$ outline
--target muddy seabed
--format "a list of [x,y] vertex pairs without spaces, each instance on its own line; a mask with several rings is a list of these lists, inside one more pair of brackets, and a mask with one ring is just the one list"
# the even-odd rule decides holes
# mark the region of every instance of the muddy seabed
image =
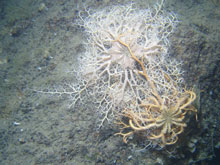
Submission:
[[[164,9],[176,13],[180,21],[174,33],[170,38],[171,44],[170,53],[173,57],[183,61],[183,66],[186,83],[195,89],[198,97],[195,105],[198,110],[198,122],[193,118],[177,143],[173,146],[160,150],[147,148],[134,140],[127,144],[123,144],[122,137],[113,135],[119,130],[110,124],[97,131],[96,124],[97,115],[94,114],[93,103],[73,108],[68,108],[69,101],[64,97],[50,96],[33,92],[32,88],[44,89],[61,85],[69,81],[74,81],[68,71],[77,66],[77,56],[84,51],[83,42],[84,38],[83,29],[79,29],[74,23],[79,10],[89,7],[95,10],[111,5],[124,4],[129,2],[121,0],[116,1],[106,0],[93,1],[85,0],[81,1],[75,0],[24,0],[20,1],[10,0],[0,0],[0,7],[0,164],[20,165],[41,164],[147,164],[193,164],[210,164],[218,158],[220,150],[220,87],[219,83],[220,77],[220,4],[220,0],[186,0],[182,1],[174,0],[165,2]],[[153,5],[155,1],[137,0],[137,6],[144,9],[149,5]]]

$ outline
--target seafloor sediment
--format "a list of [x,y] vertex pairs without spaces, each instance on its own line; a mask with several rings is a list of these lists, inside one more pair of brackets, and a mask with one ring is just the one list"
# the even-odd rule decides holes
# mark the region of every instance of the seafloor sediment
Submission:
[[[97,117],[94,113],[94,104],[76,105],[74,109],[67,106],[71,103],[64,97],[57,97],[35,93],[32,89],[45,89],[53,87],[62,88],[66,82],[75,81],[68,71],[79,65],[75,59],[86,50],[82,44],[85,39],[84,30],[74,23],[78,16],[79,11],[88,8],[98,10],[110,5],[126,4],[128,1],[79,1],[42,0],[38,1],[28,0],[19,1],[3,0],[0,3],[0,164],[170,164],[174,161],[183,164],[209,163],[219,153],[220,143],[220,123],[219,102],[220,98],[219,73],[220,32],[219,28],[220,22],[220,4],[217,0],[203,1],[182,1],[172,0],[164,3],[164,10],[177,14],[179,23],[170,39],[169,53],[172,57],[182,61],[185,72],[184,78],[189,87],[193,88],[197,95],[196,106],[198,110],[198,121],[193,120],[188,122],[188,126],[177,143],[162,150],[152,149],[146,146],[138,136],[133,137],[128,144],[124,144],[121,137],[113,135],[119,130],[110,124],[97,131],[96,122]],[[154,5],[154,1],[146,2],[141,0],[136,2],[138,7],[142,9]]]

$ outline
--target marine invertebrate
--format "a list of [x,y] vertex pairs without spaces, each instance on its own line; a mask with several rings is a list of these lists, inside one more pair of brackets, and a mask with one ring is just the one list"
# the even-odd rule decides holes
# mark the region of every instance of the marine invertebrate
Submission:
[[[143,100],[138,105],[138,112],[137,107],[134,109],[125,109],[122,114],[122,116],[128,118],[128,124],[124,123],[121,119],[117,124],[122,125],[121,131],[117,134],[123,136],[123,141],[127,144],[127,137],[135,132],[146,131],[148,134],[145,136],[149,139],[162,139],[157,143],[160,145],[168,145],[176,143],[178,139],[178,135],[182,133],[187,124],[183,122],[185,116],[188,111],[193,111],[197,114],[197,110],[191,105],[196,98],[196,94],[192,91],[185,91],[180,93],[177,89],[176,84],[171,84],[174,85],[170,90],[172,94],[172,101],[168,100],[168,98],[160,95],[155,86],[155,84],[149,77],[146,71],[143,58],[140,61],[131,50],[129,45],[122,42],[119,37],[118,41],[122,44],[127,47],[130,53],[132,58],[136,60],[141,67],[138,73],[141,74],[150,85],[151,89],[151,96]],[[131,131],[123,134],[123,130],[131,127]],[[169,82],[172,82],[170,77],[168,78]],[[168,75],[164,74],[165,78]]]
[[[163,1],[154,8],[142,10],[135,8],[133,4],[113,6],[97,11],[86,11],[86,17],[81,12],[77,24],[84,27],[86,39],[85,44],[86,51],[79,58],[79,69],[74,71],[75,76],[78,83],[74,83],[68,84],[59,90],[42,92],[45,93],[62,95],[64,94],[70,96],[71,100],[70,106],[75,105],[79,100],[86,101],[89,97],[95,105],[95,108],[99,117],[98,127],[103,127],[105,121],[113,121],[117,120],[121,130],[118,134],[123,136],[124,142],[127,142],[127,137],[136,132],[143,132],[147,139],[154,140],[161,145],[175,144],[178,134],[182,133],[186,124],[184,119],[188,111],[197,111],[191,105],[196,97],[195,92],[184,90],[183,73],[180,68],[181,63],[169,57],[168,53],[169,43],[168,37],[172,32],[176,24],[177,20],[174,14],[168,14],[162,10]],[[122,118],[128,118],[128,123],[124,122]],[[129,132],[124,131],[128,128]]]
[[132,110],[125,110],[122,115],[129,119],[128,125],[121,121],[117,124],[123,125],[121,131],[126,128],[130,128],[133,129],[129,132],[125,133],[121,132],[116,134],[123,135],[123,141],[127,144],[127,137],[135,132],[139,132],[143,131],[150,132],[145,138],[152,139],[162,139],[158,143],[161,145],[168,145],[176,143],[178,139],[178,135],[181,134],[186,126],[184,119],[188,111],[192,111],[197,112],[197,110],[190,104],[196,99],[195,93],[191,91],[186,91],[182,97],[178,98],[177,103],[173,105],[164,105],[164,100],[162,104],[155,100],[155,98],[151,98],[152,103],[146,104],[142,104],[139,106],[144,107],[144,111],[140,113],[135,112]]
[[[177,135],[183,132],[185,126],[184,119],[187,112],[191,110],[196,112],[195,108],[192,108],[191,104],[196,98],[195,93],[191,91],[184,91],[182,73],[179,67],[180,63],[168,57],[167,50],[169,46],[168,37],[175,25],[176,19],[174,15],[165,15],[161,8],[162,4],[158,4],[154,11],[149,9],[143,10],[138,10],[131,5],[123,6],[115,6],[109,9],[104,9],[98,12],[92,14],[88,13],[88,19],[81,19],[88,35],[87,45],[88,43],[87,52],[88,56],[85,56],[83,62],[86,66],[90,66],[89,72],[86,73],[91,82],[95,82],[96,86],[95,95],[99,95],[97,91],[101,91],[101,100],[95,99],[98,103],[98,112],[101,116],[100,126],[103,126],[104,121],[119,118],[119,125],[122,125],[121,132],[117,134],[124,136],[123,137],[124,142],[126,142],[127,137],[135,132],[147,132],[147,138],[153,140],[158,140],[158,144],[163,145],[174,144],[178,139]],[[131,132],[123,133],[125,128],[131,128]],[[124,123],[121,118],[128,118],[129,123]]]
[[[98,106],[97,110],[101,117],[100,127],[105,120],[110,120],[111,116],[117,113],[113,111],[120,112],[126,107],[130,106],[131,102],[137,106],[142,99],[151,95],[151,86],[139,72],[138,68],[140,65],[134,57],[138,59],[142,59],[147,70],[149,78],[156,83],[155,88],[162,93],[166,93],[172,86],[167,81],[163,75],[167,71],[167,75],[174,76],[171,70],[176,69],[176,80],[180,80],[182,75],[177,64],[168,67],[168,63],[171,62],[167,54],[167,48],[169,47],[168,36],[174,30],[176,19],[175,15],[169,14],[164,14],[161,9],[162,4],[158,4],[155,8],[151,9],[140,10],[134,7],[134,4],[128,4],[109,7],[96,12],[88,11],[86,17],[83,17],[80,13],[80,20],[78,24],[84,27],[87,35],[86,48],[86,52],[81,58],[82,68],[88,68],[81,73],[87,78],[86,81],[94,85],[94,95],[101,96],[96,98]],[[131,51],[135,56],[131,57]],[[170,68],[165,71],[165,68]]]

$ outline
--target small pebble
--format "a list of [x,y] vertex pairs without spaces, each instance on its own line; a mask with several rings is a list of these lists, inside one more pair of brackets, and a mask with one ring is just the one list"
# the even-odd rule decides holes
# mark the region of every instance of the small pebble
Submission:
[[14,125],[17,126],[21,124],[17,122],[13,122]]
[[23,139],[25,138],[19,138],[18,140],[20,144],[23,144],[27,142]]

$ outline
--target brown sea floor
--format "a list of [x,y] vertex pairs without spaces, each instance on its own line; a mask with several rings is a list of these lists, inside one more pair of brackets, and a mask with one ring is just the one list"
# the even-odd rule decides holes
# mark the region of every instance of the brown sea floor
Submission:
[[[162,164],[208,164],[210,159],[214,159],[220,148],[220,70],[220,0],[186,0],[182,1],[172,0],[165,2],[165,10],[176,13],[180,21],[178,26],[170,39],[171,44],[170,53],[173,57],[183,61],[185,73],[185,80],[190,87],[194,87],[198,97],[195,104],[198,110],[198,121],[189,122],[187,128],[181,136],[179,142],[171,147],[161,150],[147,148],[133,139],[130,143],[124,144],[121,137],[113,135],[119,130],[110,124],[97,131],[93,103],[68,109],[69,100],[64,97],[58,97],[39,94],[31,90],[36,88],[45,89],[52,86],[57,87],[65,82],[74,81],[68,71],[77,65],[76,57],[84,51],[83,44],[84,36],[83,31],[74,24],[78,11],[86,7],[98,10],[106,6],[129,3],[125,0],[112,1],[108,0],[91,1],[87,0],[80,1],[76,0],[24,0],[20,1],[10,0],[1,0],[0,5],[0,164],[20,165],[41,164],[118,164]],[[141,8],[146,8],[148,4],[153,5],[155,1],[137,0],[137,5]]]

